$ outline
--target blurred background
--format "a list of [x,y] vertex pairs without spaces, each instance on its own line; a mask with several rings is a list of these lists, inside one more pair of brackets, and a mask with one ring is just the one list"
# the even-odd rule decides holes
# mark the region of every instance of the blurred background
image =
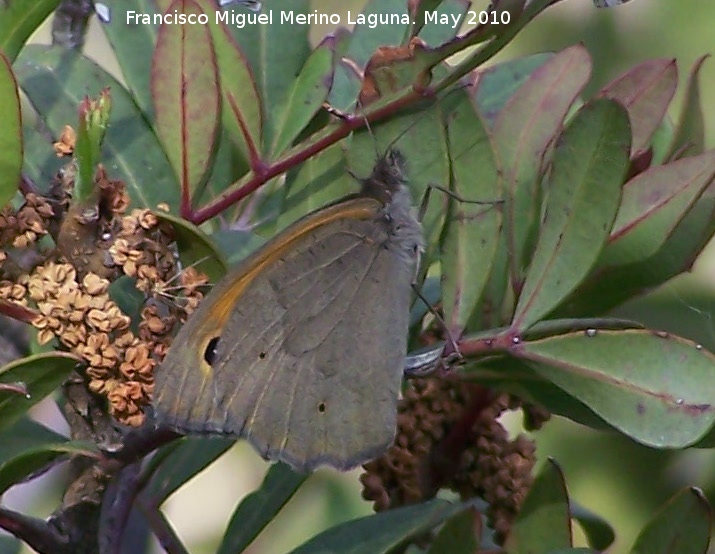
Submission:
[[[563,468],[572,500],[605,517],[617,530],[617,543],[608,551],[617,554],[629,550],[639,530],[665,500],[682,487],[690,485],[701,487],[711,502],[715,502],[715,452],[693,449],[681,453],[650,450],[613,434],[598,433],[555,417],[536,437],[540,461],[552,455]],[[496,60],[504,60],[536,52],[557,51],[578,42],[585,43],[595,62],[591,93],[635,63],[651,58],[676,58],[681,85],[672,108],[679,109],[684,81],[696,58],[715,51],[715,2],[688,0],[632,0],[629,4],[609,9],[596,9],[590,0],[564,0],[531,23]],[[260,483],[267,466],[245,443],[241,443],[169,499],[165,506],[166,513],[193,554],[213,553],[236,504]],[[287,551],[322,530],[344,520],[371,513],[371,505],[360,498],[359,471],[344,474],[323,470],[316,472],[250,550],[255,553],[278,553]],[[710,245],[691,273],[677,278],[665,287],[620,309],[619,314],[693,339],[715,351],[714,295],[715,245]],[[63,480],[61,468],[29,484],[12,488],[2,500],[5,506],[43,517],[50,514],[59,501]],[[85,53],[121,78],[116,62],[102,34],[101,23],[93,19]],[[715,103],[707,102],[715,93],[715,62],[706,61],[701,78],[708,148],[712,148],[715,125]],[[360,10],[365,0],[314,0],[313,9],[330,13]],[[63,432],[61,416],[50,403],[37,408],[35,416]],[[319,26],[311,29],[314,43],[335,29]],[[47,24],[33,42],[50,43]],[[508,426],[516,433],[520,432],[518,417],[509,417]],[[485,9],[487,2],[474,2],[473,10]],[[112,0],[104,0],[111,9]]]

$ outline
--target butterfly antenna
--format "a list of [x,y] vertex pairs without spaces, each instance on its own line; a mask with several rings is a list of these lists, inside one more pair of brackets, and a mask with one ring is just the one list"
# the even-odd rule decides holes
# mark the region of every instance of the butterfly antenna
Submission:
[[377,138],[371,127],[369,120],[363,112],[363,117],[365,125],[367,131],[373,139],[373,145],[375,152],[375,159],[377,160],[384,156],[384,154],[381,154],[378,150]]
[[[191,268],[195,268],[200,264],[209,259],[208,255],[197,260],[191,264],[181,269],[172,275],[169,279],[165,281],[160,289],[156,288],[158,294],[163,296],[172,297],[165,291],[178,291],[184,288],[184,286],[180,284],[171,284],[175,283],[183,272]],[[173,298],[177,298],[175,294]]]
[[[182,269],[182,271],[185,271],[192,268],[195,268],[200,264],[206,261],[211,257],[208,256],[204,256],[187,266]],[[179,276],[181,272],[179,272],[173,276],[171,280],[175,279]]]

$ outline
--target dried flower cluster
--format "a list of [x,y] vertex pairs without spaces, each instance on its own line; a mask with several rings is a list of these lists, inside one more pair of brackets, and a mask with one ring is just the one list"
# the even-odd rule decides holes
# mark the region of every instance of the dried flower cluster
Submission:
[[[47,234],[47,221],[53,217],[53,209],[48,200],[34,193],[28,193],[25,197],[25,202],[18,210],[14,210],[11,206],[7,206],[0,210],[0,248],[7,246],[15,248],[26,248],[36,242],[39,237]],[[0,262],[5,260],[7,256],[4,251],[0,251]]]
[[[531,484],[535,453],[533,442],[522,434],[512,441],[498,419],[504,411],[522,408],[532,426],[537,429],[549,416],[536,407],[524,405],[517,399],[505,394],[491,398],[486,406],[482,406],[475,420],[465,429],[459,427],[473,405],[474,385],[440,378],[411,379],[399,406],[398,431],[394,445],[384,456],[366,464],[361,478],[364,499],[373,501],[375,510],[379,511],[407,504],[417,503],[434,497],[441,488],[456,491],[463,499],[480,497],[489,503],[488,522],[495,532],[496,541],[504,538]],[[455,440],[455,432],[462,435]]]
[[[63,173],[63,180],[54,187],[50,199],[35,193],[26,193],[24,204],[16,210],[9,206],[0,212],[0,299],[11,301],[37,311],[33,322],[41,345],[57,339],[60,348],[74,353],[85,362],[84,372],[89,390],[106,398],[110,414],[121,423],[136,426],[144,422],[144,409],[149,403],[153,387],[153,368],[164,356],[176,323],[184,319],[198,304],[202,296],[198,286],[207,282],[205,277],[192,268],[180,272],[172,245],[171,228],[162,223],[148,210],[135,210],[125,216],[129,200],[123,181],[109,180],[101,165],[94,179],[99,198],[90,206],[77,209],[70,196],[72,172]],[[135,288],[144,295],[144,306],[134,328],[131,319],[110,296],[110,284],[123,275],[132,278]],[[41,250],[36,243],[38,238],[48,234],[53,235],[57,248]],[[28,267],[26,253],[34,246]],[[178,284],[170,286],[178,276]],[[72,149],[68,141],[65,149]]]

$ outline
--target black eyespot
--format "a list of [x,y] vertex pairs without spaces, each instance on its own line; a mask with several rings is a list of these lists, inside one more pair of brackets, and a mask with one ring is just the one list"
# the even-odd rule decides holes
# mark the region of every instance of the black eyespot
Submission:
[[259,359],[263,360],[264,359],[266,358],[266,353],[264,352],[260,352],[259,355]]
[[324,402],[320,402],[318,406],[318,411],[321,413],[325,413],[326,409],[326,405]]
[[204,352],[204,359],[208,364],[212,366],[216,359],[219,341],[220,337],[213,337],[209,342]]

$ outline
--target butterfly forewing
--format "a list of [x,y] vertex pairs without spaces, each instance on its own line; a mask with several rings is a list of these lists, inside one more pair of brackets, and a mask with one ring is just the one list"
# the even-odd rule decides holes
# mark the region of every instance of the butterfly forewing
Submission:
[[[158,375],[156,409],[163,421],[180,430],[216,433],[247,437],[266,458],[283,460],[304,471],[326,463],[345,470],[378,455],[393,441],[396,425],[396,408],[405,353],[411,286],[417,260],[395,252],[394,223],[378,201],[369,201],[373,211],[370,218],[341,217],[300,234],[289,250],[270,256],[237,299],[225,325],[215,327],[218,339],[209,357],[205,355],[206,344],[195,344],[198,338],[210,335],[217,303],[226,296],[218,286],[174,340],[183,341],[200,353],[183,360],[167,358],[170,367],[183,366],[180,376],[173,375],[173,381]],[[232,329],[230,334],[217,332],[221,329]],[[248,260],[247,267],[255,267],[255,261]],[[308,218],[321,218],[320,211]]]

